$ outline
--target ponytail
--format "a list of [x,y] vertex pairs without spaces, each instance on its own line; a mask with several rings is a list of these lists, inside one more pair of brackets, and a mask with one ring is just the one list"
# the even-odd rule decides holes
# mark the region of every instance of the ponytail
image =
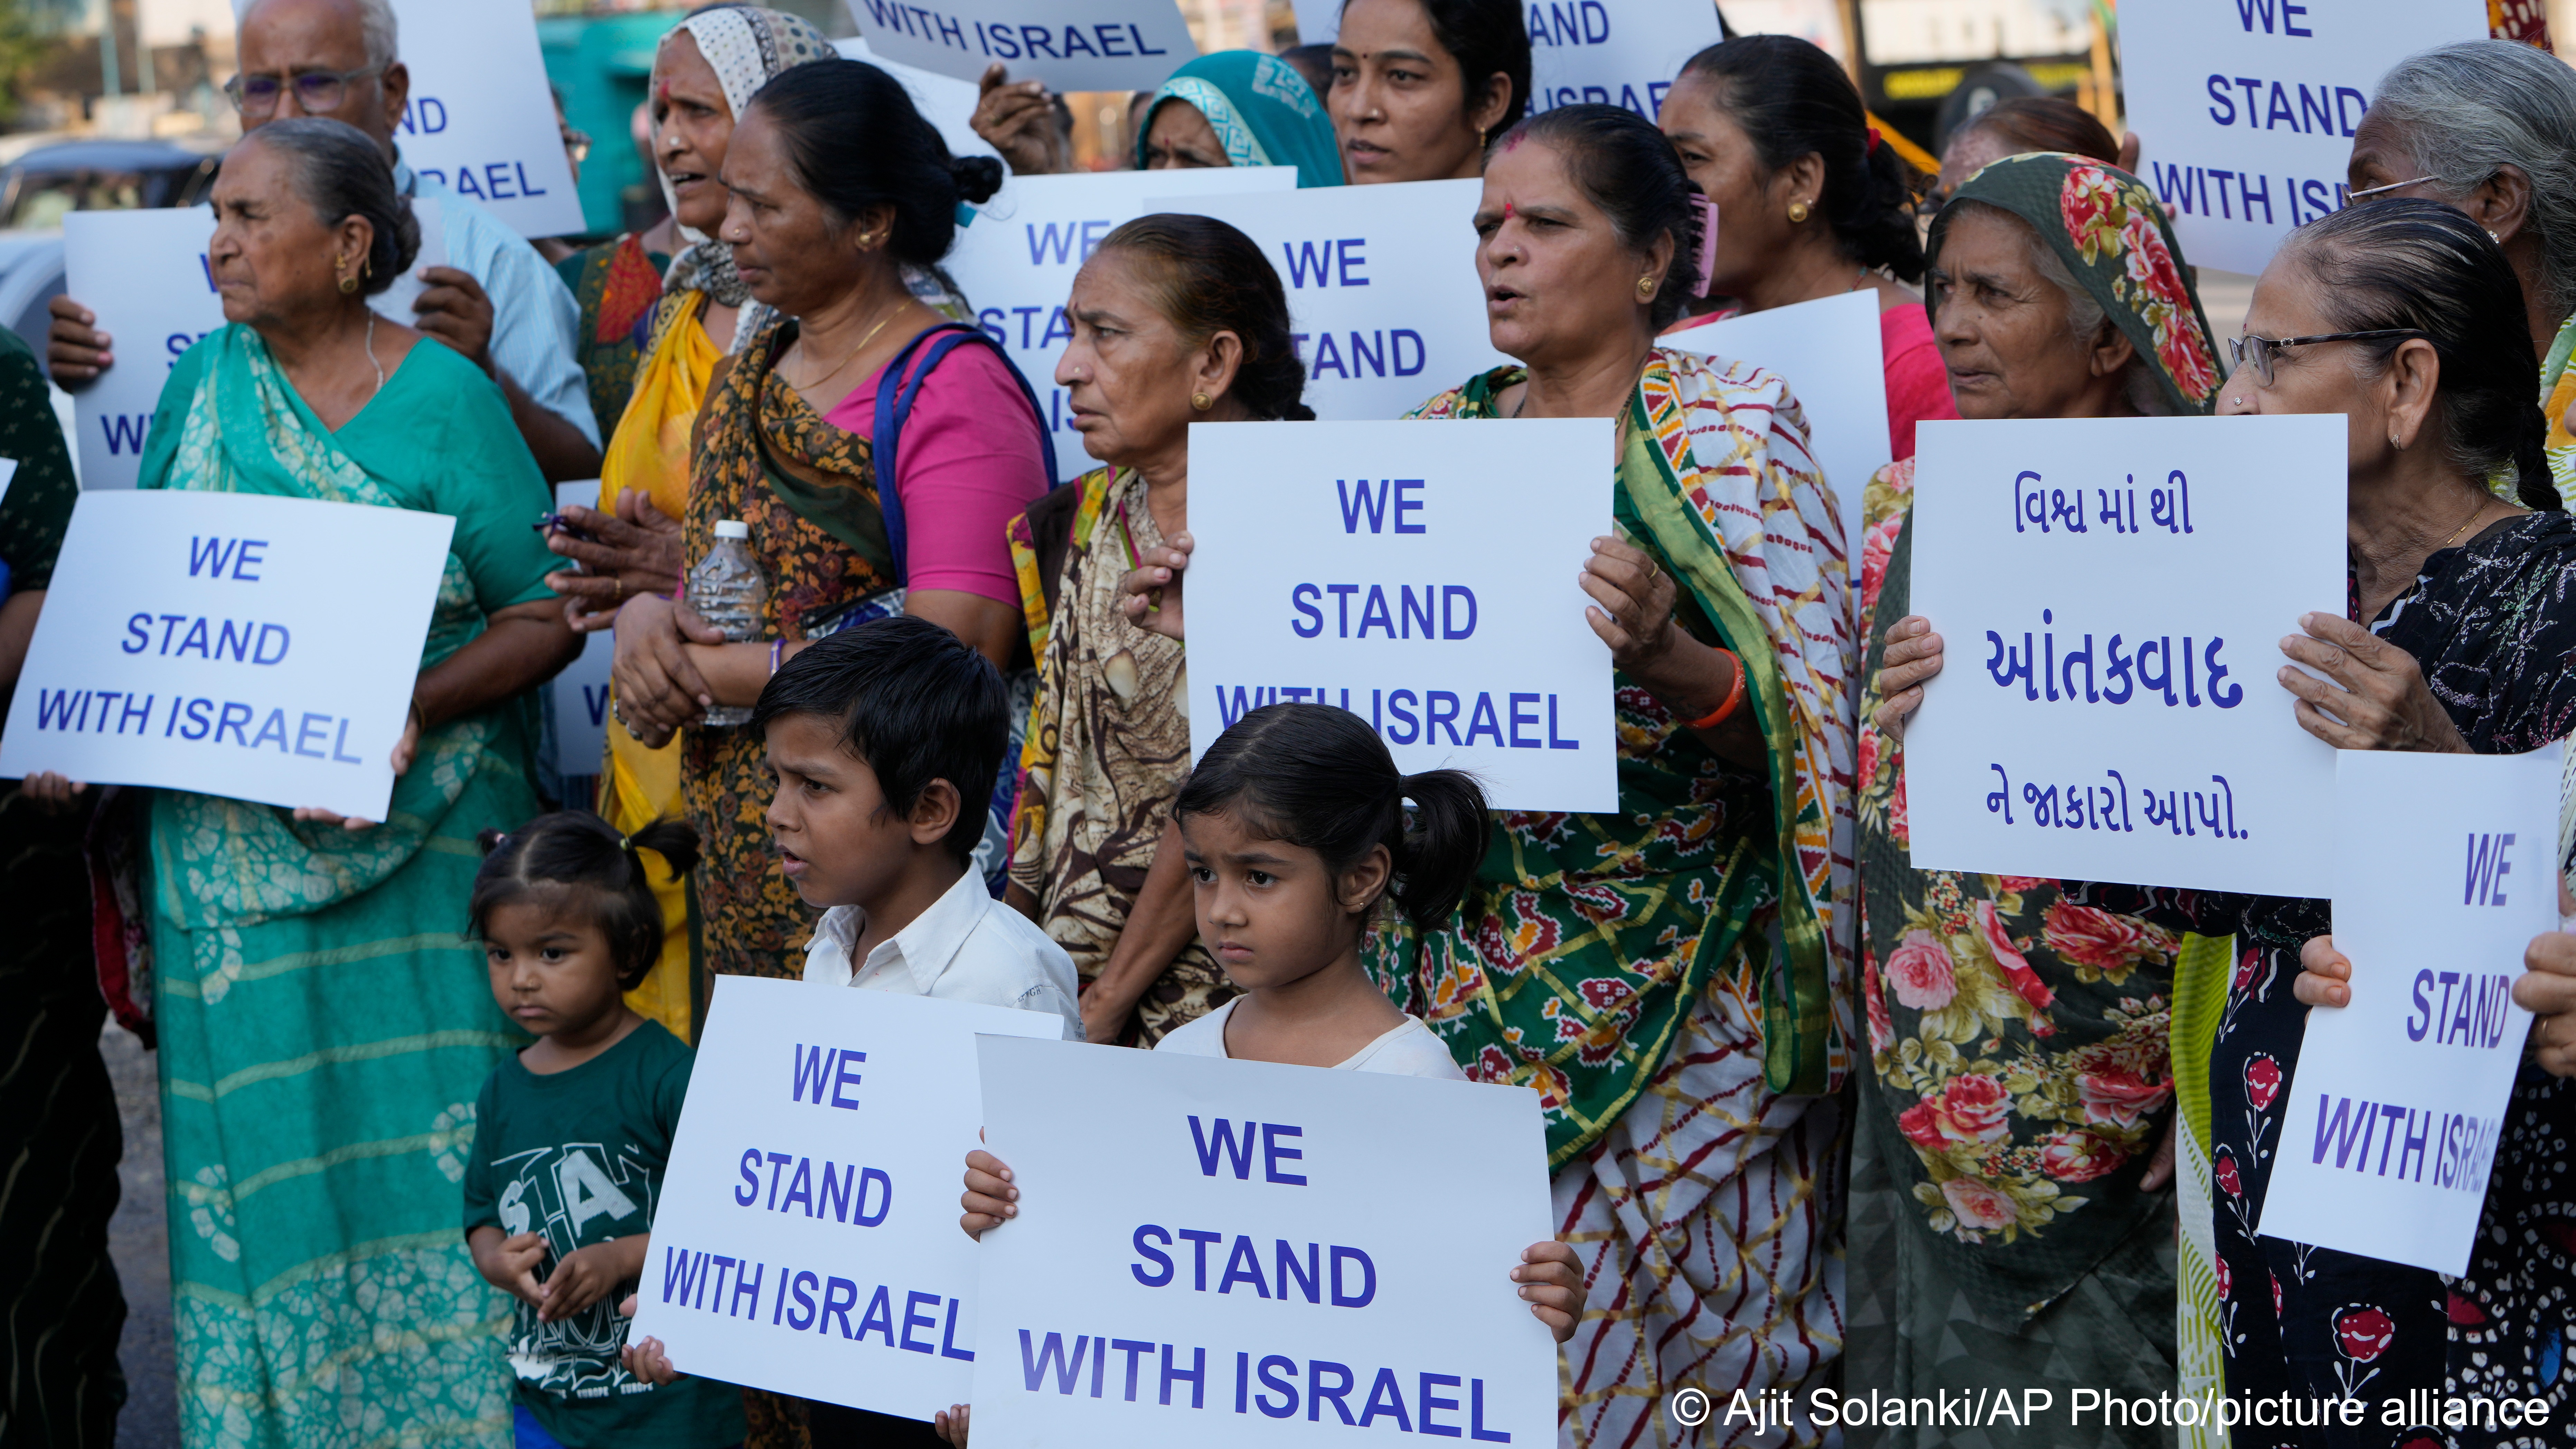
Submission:
[[492,914],[505,906],[536,900],[558,908],[579,908],[606,936],[622,988],[631,990],[642,981],[660,955],[667,928],[641,851],[651,850],[662,857],[668,879],[677,881],[700,860],[700,840],[694,828],[680,820],[659,819],[624,837],[598,816],[575,810],[542,815],[511,832],[488,828],[476,837],[484,855],[469,901],[469,937],[486,939]]
[[[1349,711],[1320,704],[1282,703],[1251,711],[1226,730],[1201,758],[1174,803],[1175,818],[1236,810],[1261,835],[1315,851],[1336,877],[1382,845],[1393,863],[1393,896],[1399,908],[1418,925],[1428,925],[1455,910],[1472,884],[1485,852],[1490,823],[1486,801],[1472,775],[1450,768],[1402,776],[1379,735]],[[1405,801],[1414,805],[1409,829]]]

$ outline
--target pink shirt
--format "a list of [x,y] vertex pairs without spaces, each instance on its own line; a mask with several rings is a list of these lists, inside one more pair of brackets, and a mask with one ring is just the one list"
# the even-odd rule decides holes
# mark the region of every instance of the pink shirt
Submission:
[[[1022,603],[1007,544],[1007,524],[1046,491],[1048,477],[1037,420],[1008,367],[993,349],[972,342],[956,345],[921,385],[902,429],[894,482],[907,526],[907,588],[970,592],[1017,609]],[[872,437],[881,367],[824,417],[829,424],[862,437]]]

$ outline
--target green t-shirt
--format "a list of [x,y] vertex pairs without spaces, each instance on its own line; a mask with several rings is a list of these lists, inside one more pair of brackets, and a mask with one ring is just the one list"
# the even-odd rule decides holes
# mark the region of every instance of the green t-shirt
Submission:
[[[597,1058],[555,1075],[532,1074],[514,1054],[496,1068],[478,1098],[475,1140],[464,1183],[465,1229],[491,1225],[511,1235],[542,1232],[548,1248],[536,1275],[541,1283],[563,1256],[577,1249],[647,1231],[653,1218],[694,1055],[660,1024],[648,1020]],[[519,1382],[519,1400],[566,1449],[711,1449],[741,1442],[745,1429],[738,1388],[692,1377],[658,1388],[634,1379],[618,1360],[628,1321],[615,1311],[628,1289],[619,1287],[579,1315],[541,1324],[533,1307],[519,1300],[508,1352]]]

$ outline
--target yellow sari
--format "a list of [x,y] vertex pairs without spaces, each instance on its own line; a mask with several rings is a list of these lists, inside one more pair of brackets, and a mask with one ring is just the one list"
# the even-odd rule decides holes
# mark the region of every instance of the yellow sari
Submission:
[[[628,406],[603,456],[599,509],[613,514],[620,494],[640,489],[664,515],[679,519],[687,512],[693,425],[712,371],[722,355],[697,319],[706,294],[691,289],[664,298],[655,321],[651,349],[638,373]],[[650,749],[620,727],[611,727],[599,791],[598,812],[622,833],[635,831],[659,817],[682,815],[678,737],[661,749]],[[652,882],[667,929],[660,957],[645,979],[624,997],[630,1007],[693,1045],[697,1011],[688,880],[655,871]]]

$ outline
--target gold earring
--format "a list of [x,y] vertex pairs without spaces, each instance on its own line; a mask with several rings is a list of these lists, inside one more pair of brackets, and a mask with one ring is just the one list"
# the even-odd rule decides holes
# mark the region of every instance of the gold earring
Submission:
[[1788,219],[1794,224],[1801,224],[1806,221],[1811,213],[1810,203],[1803,199],[1794,200],[1787,209]]
[[355,274],[342,273],[338,278],[338,289],[343,295],[354,294],[360,286],[360,278]]
[[1203,412],[1211,409],[1213,400],[1204,390],[1194,393],[1191,400],[1194,410]]
[[1640,277],[1637,286],[1638,295],[1640,300],[1651,300],[1658,287],[1657,279],[1650,275]]

